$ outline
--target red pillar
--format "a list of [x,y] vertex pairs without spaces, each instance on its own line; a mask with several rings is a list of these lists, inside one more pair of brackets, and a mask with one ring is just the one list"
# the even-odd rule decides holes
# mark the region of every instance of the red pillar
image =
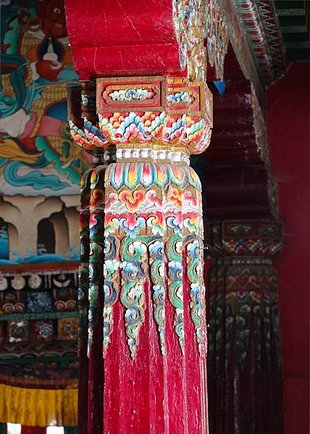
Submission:
[[[160,99],[166,107],[159,115],[152,112],[146,115],[140,102],[134,102],[141,107],[133,112],[105,113],[103,97],[112,79],[97,79],[97,110],[100,121],[97,126],[90,121],[93,111],[91,94],[87,93],[88,86],[84,83],[83,112],[86,117],[83,129],[79,128],[74,90],[71,101],[71,128],[75,140],[96,151],[96,167],[85,176],[82,185],[81,228],[82,256],[80,290],[81,325],[80,346],[81,364],[80,409],[86,408],[79,419],[81,429],[87,429],[88,434],[109,433],[188,433],[207,434],[206,357],[206,325],[203,274],[201,196],[199,179],[188,164],[188,157],[178,141],[174,141],[174,147],[163,143],[164,131],[160,126],[152,131],[151,142],[145,132],[148,125],[142,120],[154,116],[158,121],[162,116],[167,122],[167,116],[183,115],[182,104],[175,104],[173,112],[163,99],[163,94],[169,100],[183,86],[187,92],[192,91],[193,99],[212,98],[203,82],[190,88],[187,80],[168,77],[135,77],[113,80],[113,92],[121,92],[122,84],[128,83],[130,92],[139,92],[144,89],[157,99],[153,88],[158,90]],[[210,113],[202,110],[192,115],[187,105],[187,121],[191,125],[197,121],[204,125],[195,135],[196,140],[187,144],[193,151],[199,150],[210,124]],[[126,141],[126,135],[130,130],[134,145],[128,140],[125,145],[118,140]],[[117,123],[125,127],[120,139],[119,132]],[[141,132],[136,125],[142,129],[145,139],[141,144]],[[85,307],[88,311],[88,319],[85,324]],[[116,163],[114,147],[109,144],[116,142]],[[104,142],[104,134],[109,135],[109,141]],[[117,116],[119,122],[111,122]],[[87,342],[88,356],[84,347]],[[205,106],[200,99],[200,108]],[[86,355],[89,361],[87,369]]]
[[[73,138],[81,147],[96,155],[89,182],[83,183],[81,230],[82,251],[80,305],[82,314],[80,344],[81,363],[80,410],[87,406],[80,418],[80,427],[87,427],[87,434],[147,433],[154,434],[207,434],[206,338],[205,294],[203,276],[203,247],[201,189],[199,179],[189,164],[189,155],[202,153],[209,144],[212,125],[212,96],[205,82],[207,62],[204,43],[209,32],[213,42],[208,45],[209,60],[214,63],[219,76],[223,74],[223,62],[228,40],[228,29],[223,22],[220,7],[205,8],[203,3],[171,2],[150,0],[88,1],[86,8],[83,1],[66,0],[68,30],[75,66],[83,84],[80,110],[72,92],[70,127]],[[91,89],[96,78],[96,96]],[[88,353],[82,347],[87,341]]]
[[282,224],[271,220],[246,220],[246,219],[215,221],[207,227],[207,238],[208,252],[214,265],[211,270],[208,296],[209,339],[208,362],[210,431],[215,434],[283,434],[281,379],[278,316],[278,274],[273,265],[273,257],[280,251],[282,244]]

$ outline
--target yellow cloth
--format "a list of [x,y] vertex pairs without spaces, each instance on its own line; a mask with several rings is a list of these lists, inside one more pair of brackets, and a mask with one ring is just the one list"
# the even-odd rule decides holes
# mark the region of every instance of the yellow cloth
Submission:
[[9,422],[29,426],[48,426],[52,424],[60,426],[77,426],[78,389],[60,389],[56,390],[23,388],[0,384],[0,422],[5,423]]

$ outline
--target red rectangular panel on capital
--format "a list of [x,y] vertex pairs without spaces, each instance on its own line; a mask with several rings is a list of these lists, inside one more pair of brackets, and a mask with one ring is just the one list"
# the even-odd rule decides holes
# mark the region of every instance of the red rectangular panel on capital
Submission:
[[155,77],[135,77],[103,78],[97,79],[97,113],[123,111],[164,111],[166,103],[165,92],[165,81],[164,77],[157,76]]

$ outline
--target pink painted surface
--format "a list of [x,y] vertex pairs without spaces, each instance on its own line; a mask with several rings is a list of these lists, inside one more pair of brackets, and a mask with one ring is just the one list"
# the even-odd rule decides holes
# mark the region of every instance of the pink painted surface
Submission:
[[308,418],[309,400],[309,281],[310,259],[310,155],[309,151],[310,139],[310,63],[294,63],[289,69],[285,77],[270,88],[267,93],[268,109],[268,127],[273,171],[279,183],[279,192],[280,214],[285,226],[284,248],[276,263],[280,274],[280,286],[279,295],[284,397],[284,412],[285,434],[309,434]]

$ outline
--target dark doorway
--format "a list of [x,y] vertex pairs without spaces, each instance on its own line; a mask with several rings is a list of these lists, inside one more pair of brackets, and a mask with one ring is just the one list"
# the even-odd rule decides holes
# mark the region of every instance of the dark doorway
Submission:
[[38,226],[38,230],[37,247],[38,254],[51,253],[55,253],[55,231],[52,223],[51,223],[49,219],[43,219],[39,222]]

